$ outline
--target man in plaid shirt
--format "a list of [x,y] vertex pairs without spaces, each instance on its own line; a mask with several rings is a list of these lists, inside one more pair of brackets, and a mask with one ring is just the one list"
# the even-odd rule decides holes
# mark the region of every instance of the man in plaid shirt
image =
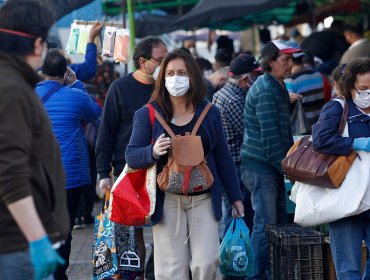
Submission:
[[[241,54],[232,60],[229,67],[229,80],[226,85],[214,94],[212,102],[220,111],[223,126],[225,131],[227,143],[235,164],[239,177],[241,189],[244,194],[245,221],[248,227],[252,230],[253,222],[253,215],[254,215],[251,204],[250,193],[242,184],[240,180],[240,166],[241,162],[240,153],[241,146],[243,142],[244,126],[243,120],[245,100],[248,91],[250,87],[259,74],[259,66],[253,57],[248,54]],[[230,205],[225,198],[225,206],[227,212],[225,216],[225,232],[226,232],[231,221],[232,218]]]

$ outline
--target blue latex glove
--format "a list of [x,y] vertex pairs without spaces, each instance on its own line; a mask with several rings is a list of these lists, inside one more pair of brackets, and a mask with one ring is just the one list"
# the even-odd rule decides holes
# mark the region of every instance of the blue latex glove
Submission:
[[46,235],[40,239],[33,241],[29,243],[30,253],[31,260],[34,268],[35,274],[35,280],[41,280],[47,277],[54,272],[58,264],[63,265],[65,262],[59,255],[53,247],[50,241]]
[[370,152],[370,138],[355,138],[352,146],[354,150],[360,150],[368,152]]

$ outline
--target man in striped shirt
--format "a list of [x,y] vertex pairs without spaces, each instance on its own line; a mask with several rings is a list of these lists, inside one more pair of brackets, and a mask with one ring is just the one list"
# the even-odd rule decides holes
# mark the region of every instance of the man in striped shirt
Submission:
[[[297,106],[297,102],[301,102],[307,124],[307,130],[305,134],[311,134],[311,126],[316,123],[319,117],[321,109],[325,103],[324,96],[324,81],[321,74],[313,69],[304,67],[303,64],[304,52],[293,53],[293,64],[291,76],[284,80],[285,84],[290,96],[291,103],[291,111],[294,112],[294,107]],[[298,134],[293,126],[293,136]]]
[[289,77],[292,67],[292,54],[301,50],[287,46],[283,41],[274,40],[267,43],[262,50],[261,59],[261,66],[266,73],[257,79],[249,90],[245,101],[244,120],[245,126],[243,144],[241,150],[241,178],[243,183],[251,191],[253,209],[255,213],[253,230],[251,240],[255,255],[254,270],[254,279],[270,279],[270,273],[269,243],[265,234],[265,225],[270,224],[286,223],[287,219],[284,178],[281,163],[287,152],[293,143],[290,122],[289,104],[290,106],[289,96],[282,79]]

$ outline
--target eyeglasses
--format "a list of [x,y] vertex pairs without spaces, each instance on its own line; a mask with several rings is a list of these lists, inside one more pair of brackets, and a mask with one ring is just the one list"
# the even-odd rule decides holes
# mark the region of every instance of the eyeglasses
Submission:
[[355,92],[362,98],[367,98],[370,94],[370,90],[366,90],[358,91],[354,88]]
[[163,58],[155,58],[151,57],[150,59],[152,59],[158,63],[159,63],[160,65],[163,60]]

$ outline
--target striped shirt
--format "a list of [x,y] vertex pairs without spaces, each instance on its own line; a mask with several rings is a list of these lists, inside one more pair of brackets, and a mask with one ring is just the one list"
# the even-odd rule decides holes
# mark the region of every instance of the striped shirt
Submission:
[[233,159],[236,164],[240,164],[240,151],[243,140],[244,125],[243,122],[243,114],[247,90],[243,89],[231,82],[228,82],[226,85],[214,94],[212,102],[219,110],[221,115],[222,124],[225,131],[226,138],[229,149]]
[[[307,68],[303,68],[303,69],[295,73],[289,78],[284,80],[287,89],[289,93],[296,93],[302,95],[302,106],[307,122],[310,127],[317,122],[322,108],[325,103],[324,96],[324,82],[322,76],[319,72]],[[309,132],[310,134],[311,128]]]
[[270,73],[266,73],[257,79],[249,90],[245,101],[244,122],[245,127],[244,134],[244,138],[241,150],[241,159],[243,168],[263,173],[269,170],[276,170],[282,173],[281,160],[285,157],[287,152],[293,143],[291,129],[289,107],[290,102],[288,92]]

